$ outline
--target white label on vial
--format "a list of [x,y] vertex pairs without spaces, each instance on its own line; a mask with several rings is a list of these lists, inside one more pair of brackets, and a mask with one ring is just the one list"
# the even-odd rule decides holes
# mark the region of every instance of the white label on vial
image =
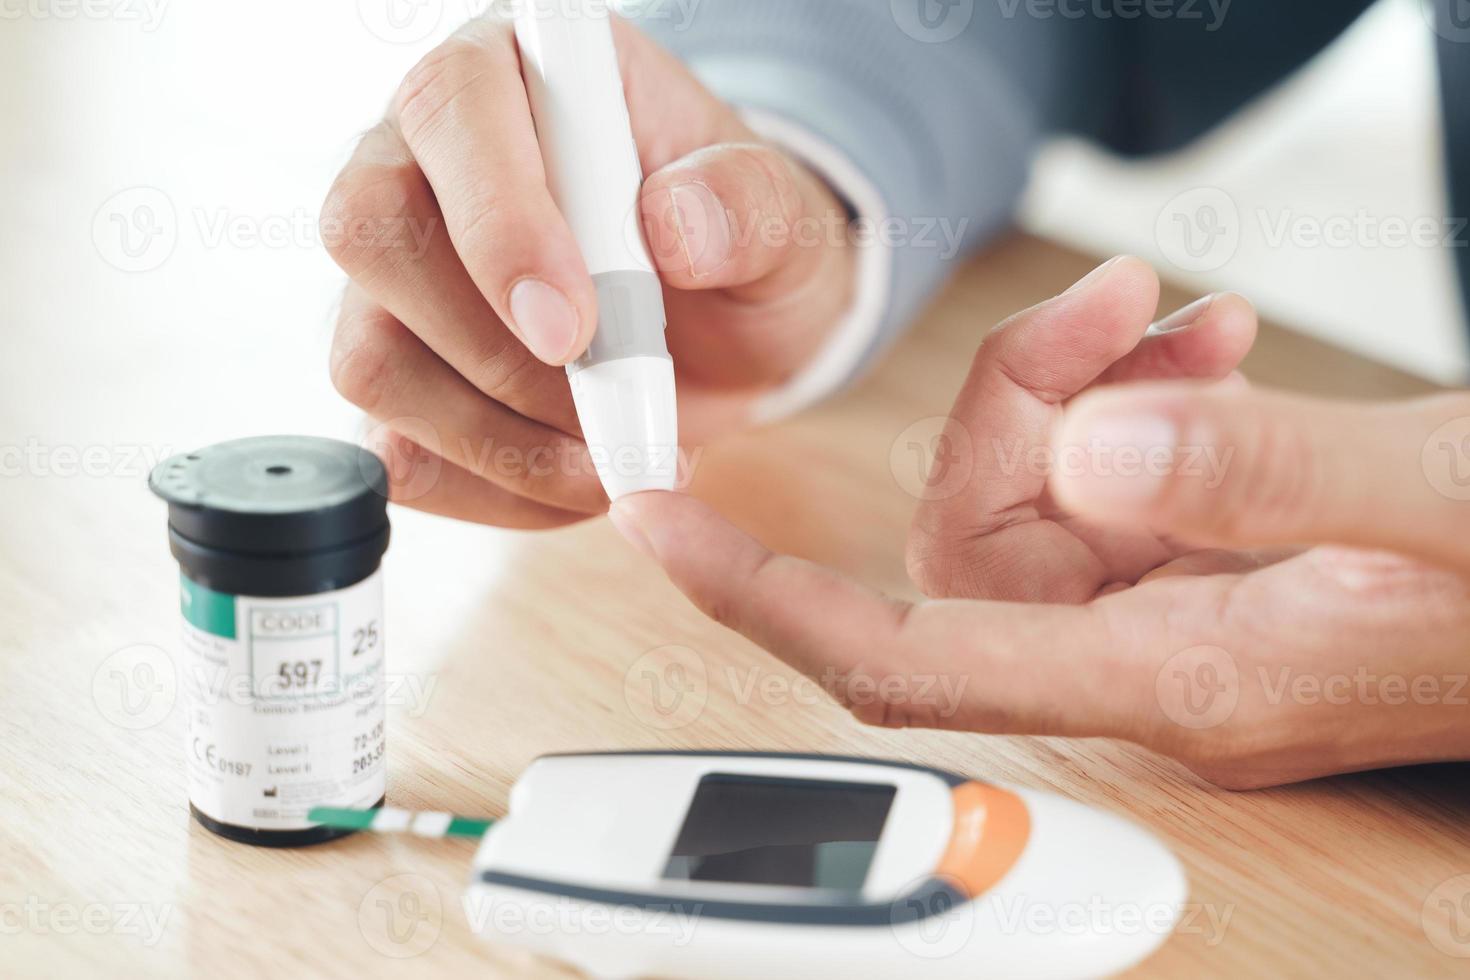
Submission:
[[181,576],[186,667],[183,673],[188,715],[186,752],[190,801],[200,812],[223,823],[263,830],[300,830],[313,826],[306,814],[315,806],[368,807],[380,801],[386,789],[382,581],[380,571],[345,589],[303,597],[271,598],[236,596],[211,591]]

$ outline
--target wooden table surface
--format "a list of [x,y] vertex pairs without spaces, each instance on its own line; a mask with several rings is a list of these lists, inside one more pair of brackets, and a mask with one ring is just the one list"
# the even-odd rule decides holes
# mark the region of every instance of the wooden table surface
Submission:
[[[362,835],[314,849],[270,851],[225,842],[192,823],[186,810],[181,707],[173,702],[176,567],[167,555],[163,507],[142,486],[148,455],[274,428],[321,431],[348,417],[328,393],[321,364],[325,328],[293,335],[263,324],[252,343],[177,328],[115,337],[105,317],[48,330],[37,312],[6,346],[5,444],[32,445],[32,458],[0,482],[0,975],[279,976],[337,975],[474,976],[553,972],[560,968],[472,936],[459,903],[472,846]],[[1124,743],[865,730],[836,708],[747,693],[792,677],[760,650],[703,619],[602,521],[541,536],[471,528],[397,509],[387,569],[389,670],[415,687],[390,710],[389,802],[400,806],[499,815],[515,776],[540,753],[642,747],[796,750],[894,757],[1060,794],[1133,817],[1162,837],[1184,860],[1197,909],[1138,976],[1321,975],[1466,976],[1470,963],[1440,951],[1450,930],[1470,928],[1450,879],[1470,872],[1470,766],[1437,766],[1356,776],[1243,795],[1215,790],[1168,761]],[[774,546],[837,566],[879,587],[909,595],[901,545],[915,502],[903,434],[945,412],[984,329],[1005,315],[1068,285],[1092,260],[1019,235],[974,260],[879,370],[854,390],[802,417],[707,450],[695,489]],[[1256,381],[1327,393],[1394,396],[1423,389],[1422,383],[1271,327],[1247,367]],[[653,706],[647,668],[665,664],[671,645],[694,667]],[[126,673],[133,714],[120,711],[115,666],[141,644],[153,674]],[[65,451],[102,446],[107,473],[67,472]]]

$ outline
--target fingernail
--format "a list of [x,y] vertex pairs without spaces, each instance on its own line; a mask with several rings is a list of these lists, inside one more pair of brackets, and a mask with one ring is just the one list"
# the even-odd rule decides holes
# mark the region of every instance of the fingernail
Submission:
[[627,541],[645,556],[656,559],[657,556],[647,535],[639,524],[631,508],[625,506],[622,500],[614,503],[609,512],[610,519],[614,526]]
[[519,281],[510,292],[510,310],[514,329],[533,354],[543,361],[553,364],[563,363],[570,355],[578,334],[579,317],[574,306],[559,290],[538,279],[528,278]]
[[710,275],[729,260],[732,250],[732,237],[728,218],[720,201],[706,185],[695,181],[670,187],[669,192],[672,218],[684,259],[692,276],[699,277]]
[[1179,438],[1177,425],[1169,418],[1156,414],[1123,412],[1118,414],[1102,414],[1090,420],[1081,431],[1080,438],[1071,439],[1063,452],[1072,456],[1059,461],[1063,474],[1072,476],[1075,492],[1088,498],[1113,503],[1144,503],[1158,497],[1175,468],[1175,457]]
[[1214,303],[1217,294],[1210,294],[1189,304],[1151,326],[1149,330],[1150,335],[1162,335],[1184,330],[1198,322],[1204,317]]
[[1111,268],[1125,257],[1120,255],[1112,258],[1096,268],[1072,285],[1063,295],[1070,294],[1084,289],[1097,282],[1106,276]]

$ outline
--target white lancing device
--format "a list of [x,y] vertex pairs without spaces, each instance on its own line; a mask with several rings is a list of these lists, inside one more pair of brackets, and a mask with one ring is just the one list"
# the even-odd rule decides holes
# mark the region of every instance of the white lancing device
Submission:
[[643,177],[632,132],[613,40],[609,0],[520,0],[515,25],[525,83],[552,197],[571,228],[596,287],[599,311],[597,330],[586,354],[567,368],[579,420],[602,482],[611,500],[644,490],[673,490],[677,477],[678,443],[674,372],[664,336],[666,322],[661,284],[640,228],[639,199]]

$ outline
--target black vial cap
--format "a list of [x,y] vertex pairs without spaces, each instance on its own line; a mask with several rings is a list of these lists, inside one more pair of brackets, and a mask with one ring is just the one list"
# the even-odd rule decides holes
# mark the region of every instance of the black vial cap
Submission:
[[224,442],[160,462],[149,476],[150,489],[169,504],[170,547],[187,575],[207,587],[235,594],[271,596],[309,594],[344,587],[369,575],[378,565],[389,541],[387,471],[373,453],[349,443],[316,437],[266,436]]

